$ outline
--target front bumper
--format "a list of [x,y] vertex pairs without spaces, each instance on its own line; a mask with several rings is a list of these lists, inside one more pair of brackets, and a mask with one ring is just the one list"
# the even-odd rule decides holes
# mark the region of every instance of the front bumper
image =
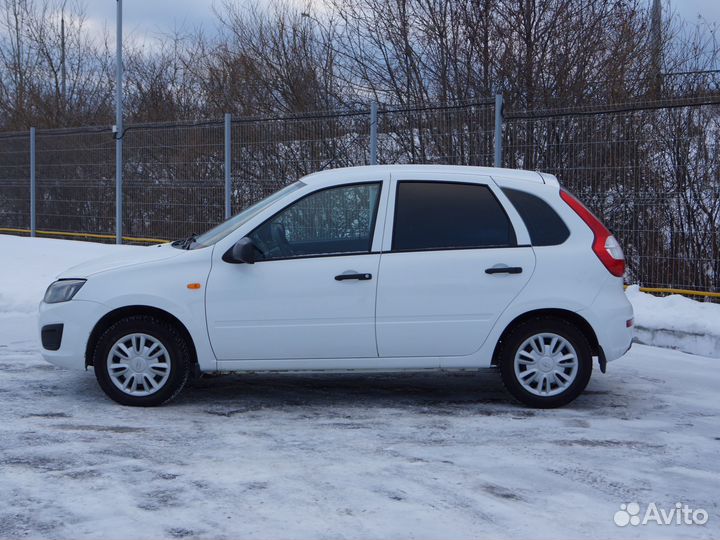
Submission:
[[[62,333],[59,345],[56,350],[50,350],[43,347],[41,353],[45,360],[55,365],[68,369],[85,369],[85,354],[88,340],[92,330],[97,322],[107,310],[106,306],[100,303],[82,300],[70,300],[70,301],[53,304],[41,303],[39,309],[38,330],[42,335],[42,328],[62,325]],[[57,346],[53,342],[52,347]]]

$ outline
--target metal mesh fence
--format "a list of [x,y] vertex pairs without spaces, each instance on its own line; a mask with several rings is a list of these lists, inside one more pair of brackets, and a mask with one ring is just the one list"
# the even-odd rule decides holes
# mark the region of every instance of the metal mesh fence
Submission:
[[27,133],[21,134],[8,134],[0,136],[0,227],[12,229],[28,229],[30,225],[30,139]]
[[234,213],[250,205],[303,176],[324,169],[368,164],[369,146],[369,118],[366,112],[334,113],[304,117],[233,121],[231,134],[232,158],[232,209]]
[[139,126],[130,126],[124,134],[123,153],[123,198],[123,230],[125,236],[158,239],[172,239],[184,237],[194,232],[201,233],[222,221],[224,216],[224,134],[222,121],[199,124]]
[[[691,100],[680,99],[596,108],[505,112],[503,124],[503,166],[541,170],[556,174],[562,183],[575,193],[616,232],[627,254],[629,281],[647,286],[720,291],[720,98],[708,96]],[[222,120],[199,123],[130,125],[124,135],[123,164],[123,223],[126,238],[175,239],[210,228],[224,219],[225,195],[225,129]],[[230,126],[230,201],[233,214],[306,174],[325,169],[370,163],[371,116],[368,110],[337,111],[287,118],[234,119]],[[108,235],[110,241],[115,231],[115,140],[109,128],[38,131],[36,136],[37,230]],[[490,166],[494,159],[495,103],[485,102],[399,109],[381,105],[377,113],[377,158],[379,163],[436,163]],[[28,229],[30,225],[30,134],[0,134],[0,229]]]
[[653,108],[628,108],[616,111],[546,111],[540,114],[507,113],[504,134],[504,166],[540,170],[557,175],[563,185],[575,193],[603,220],[619,239],[626,253],[629,282],[651,287],[682,288],[710,291],[720,291],[720,237],[717,232],[720,215],[720,161],[718,139],[720,135],[720,104],[653,103]]
[[37,226],[38,230],[77,233],[112,234],[115,226],[115,199],[114,140],[110,129],[98,128],[89,128],[63,131],[51,130],[38,131],[36,135],[36,168]]
[[483,103],[475,103],[438,107],[428,107],[409,109],[380,110],[378,120],[378,163],[412,163],[492,166],[494,154],[494,101]]

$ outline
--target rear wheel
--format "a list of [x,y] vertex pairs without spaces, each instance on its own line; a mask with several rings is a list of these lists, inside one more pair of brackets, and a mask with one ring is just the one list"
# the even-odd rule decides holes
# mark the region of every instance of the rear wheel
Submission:
[[519,324],[504,338],[499,360],[503,383],[513,396],[526,405],[539,408],[550,408],[562,406],[571,402],[584,390],[589,381],[592,370],[592,352],[587,339],[578,328],[566,320],[552,317],[545,317],[528,320]]
[[190,371],[191,356],[187,342],[174,325],[153,316],[138,315],[124,318],[110,326],[100,337],[94,352],[93,361],[95,375],[102,390],[112,399],[120,404],[134,406],[155,406],[167,402],[179,393],[187,381]]

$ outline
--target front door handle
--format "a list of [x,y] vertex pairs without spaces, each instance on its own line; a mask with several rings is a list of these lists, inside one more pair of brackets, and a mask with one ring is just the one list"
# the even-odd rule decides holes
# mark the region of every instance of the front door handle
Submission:
[[343,273],[335,276],[335,281],[354,280],[368,280],[372,279],[372,274],[366,273]]
[[494,267],[488,268],[484,271],[488,274],[498,274],[502,273],[513,274],[518,274],[522,273],[522,267],[511,267],[505,266],[503,267]]

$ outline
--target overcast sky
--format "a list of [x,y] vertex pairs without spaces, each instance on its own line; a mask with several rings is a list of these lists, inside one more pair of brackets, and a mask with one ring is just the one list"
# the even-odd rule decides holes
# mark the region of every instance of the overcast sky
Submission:
[[[123,0],[124,22],[124,34],[144,41],[171,31],[175,28],[191,29],[200,26],[210,29],[216,26],[216,19],[212,7],[215,0]],[[671,0],[672,9],[676,9],[686,19],[694,21],[700,16],[720,27],[720,0]],[[86,0],[88,22],[93,30],[101,30],[106,24],[111,36],[114,36],[116,0]],[[298,0],[298,4],[306,6],[306,2]],[[268,0],[254,0],[264,2]],[[233,0],[239,2],[244,0]]]
[[[123,35],[143,40],[171,32],[176,28],[192,29],[199,26],[210,28],[216,26],[216,19],[212,7],[215,1],[211,0],[123,0]],[[94,31],[99,31],[106,25],[111,36],[115,35],[116,0],[85,0],[86,11],[90,28]]]

